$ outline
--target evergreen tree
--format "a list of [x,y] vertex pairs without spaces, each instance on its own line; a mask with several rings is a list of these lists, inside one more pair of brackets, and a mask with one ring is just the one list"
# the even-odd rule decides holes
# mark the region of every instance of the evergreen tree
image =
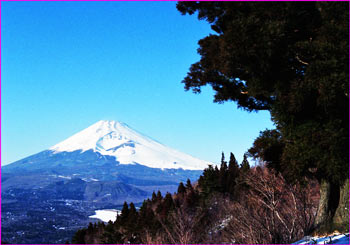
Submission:
[[83,244],[87,243],[85,241],[85,237],[87,230],[85,229],[81,229],[77,231],[74,235],[72,239],[72,244]]
[[161,201],[163,198],[161,192],[158,190],[156,197],[157,202],[158,201]]
[[88,233],[92,233],[93,232],[93,228],[94,228],[92,223],[90,221],[88,227],[87,231]]
[[276,129],[272,130],[266,130],[260,133],[259,137],[256,138],[254,142],[252,147],[248,150],[247,154],[254,159],[262,161],[267,164],[267,167],[272,168],[280,172],[282,171],[281,166],[282,155],[285,145],[283,141],[281,133]]
[[[200,93],[202,86],[211,85],[215,93],[215,102],[235,101],[239,107],[248,111],[269,110],[273,121],[281,136],[282,148],[281,161],[274,161],[274,167],[284,173],[290,180],[295,181],[311,175],[317,178],[321,184],[321,200],[316,225],[321,225],[333,220],[334,210],[347,204],[331,200],[330,197],[340,192],[345,194],[349,191],[343,188],[348,183],[349,169],[348,143],[349,139],[349,83],[348,54],[349,40],[349,2],[307,2],[300,4],[289,2],[278,2],[268,5],[255,2],[178,2],[177,7],[182,14],[192,14],[198,11],[198,18],[209,22],[214,33],[199,41],[198,52],[201,56],[200,60],[192,65],[188,74],[183,81],[186,90],[192,89],[196,93]],[[348,222],[348,217],[344,217],[341,222]]]
[[153,233],[154,231],[154,233],[160,228],[160,224],[159,223],[156,219],[153,212],[152,208],[150,204],[150,201],[144,201],[138,213],[138,224],[139,228],[143,228],[147,229]]
[[129,215],[132,214],[136,214],[137,212],[134,204],[133,203],[132,201],[129,206],[130,206],[129,211]]
[[115,229],[112,221],[109,221],[107,225],[105,226],[103,234],[101,235],[101,239],[102,243],[109,244],[115,244],[122,243],[122,235],[117,231]]
[[153,190],[152,196],[152,200],[151,198],[152,202],[156,201],[157,197],[156,198],[156,194]]
[[129,206],[130,206],[129,211],[127,223],[127,226],[128,230],[133,232],[137,231],[138,221],[138,214],[136,210],[135,206],[132,201]]
[[241,169],[245,174],[248,170],[249,172],[250,167],[249,163],[247,159],[247,155],[245,153],[243,157],[244,158],[241,164]]
[[144,200],[139,210],[140,217],[143,212],[144,214],[147,209],[148,207],[148,202],[149,198],[148,200]]
[[119,216],[120,218],[120,222],[121,224],[125,224],[127,221],[129,214],[129,208],[127,202],[125,201],[123,205],[123,208],[122,208],[120,216],[119,215],[118,220],[119,222]]
[[164,215],[167,215],[170,210],[173,210],[174,206],[174,204],[172,196],[170,193],[167,193],[165,196],[163,204],[163,209]]
[[209,165],[208,168],[204,169],[203,173],[200,177],[198,183],[201,189],[201,193],[205,196],[207,196],[213,192],[216,191],[220,191],[219,178],[219,172],[216,166],[214,169],[212,165]]
[[184,194],[186,191],[186,189],[183,183],[181,181],[178,187],[177,193],[180,194]]
[[186,193],[185,200],[184,204],[185,202],[186,207],[193,207],[195,204],[197,200],[197,196],[195,191],[193,187],[192,186],[191,182],[188,178],[187,180],[186,187],[187,192]]
[[226,171],[227,169],[227,162],[225,161],[225,157],[224,152],[222,152],[221,163],[220,170]]
[[219,177],[220,191],[224,193],[227,191],[227,185],[228,171],[227,162],[225,161],[225,157],[223,151],[222,154],[221,163]]
[[249,163],[247,159],[247,155],[245,153],[243,156],[243,160],[241,164],[241,169],[245,174],[250,168]]
[[186,186],[185,186],[187,190],[193,190],[193,189],[190,179],[187,179]]
[[230,159],[229,162],[228,171],[231,173],[235,173],[237,176],[238,172],[238,163],[233,153],[231,151],[230,155]]
[[232,194],[234,194],[235,184],[236,186],[236,180],[239,174],[239,168],[238,163],[233,153],[231,151],[230,156],[230,157],[228,169],[227,186],[227,191]]

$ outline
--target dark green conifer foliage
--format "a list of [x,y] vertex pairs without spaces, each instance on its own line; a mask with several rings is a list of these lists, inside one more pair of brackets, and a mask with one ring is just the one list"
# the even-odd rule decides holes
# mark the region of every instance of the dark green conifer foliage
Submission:
[[152,199],[152,202],[156,201],[157,197],[156,199],[156,194],[153,190],[151,201]]
[[[271,162],[276,169],[281,171],[291,180],[299,180],[311,175],[317,178],[325,187],[320,194],[328,197],[322,199],[320,207],[329,207],[329,191],[340,192],[341,186],[348,182],[349,170],[348,166],[349,162],[348,146],[349,140],[349,71],[348,67],[349,57],[349,2],[307,2],[300,4],[289,2],[278,2],[267,4],[256,2],[178,2],[177,9],[183,14],[193,14],[197,11],[199,19],[208,21],[215,34],[210,34],[199,41],[198,52],[201,60],[193,64],[183,81],[186,90],[192,89],[196,93],[200,93],[202,86],[210,85],[215,92],[214,102],[235,101],[239,107],[248,111],[269,110],[277,129],[281,135],[282,153],[278,159]],[[326,214],[316,219],[318,225],[332,219],[332,211],[328,209],[318,213]],[[280,151],[275,147],[272,151]]]
[[133,202],[131,202],[129,206],[130,206],[129,211],[129,215],[134,214],[136,214],[136,210],[135,206]]
[[219,172],[219,177],[220,191],[224,193],[225,192],[228,190],[227,183],[228,175],[228,171],[227,162],[225,161],[225,157],[223,152],[222,151],[221,164]]
[[141,226],[145,226],[145,220],[147,217],[148,202],[145,200],[144,200],[140,208],[138,213],[139,221],[139,225]]
[[244,154],[242,163],[241,164],[241,171],[242,169],[243,173],[246,173],[250,168],[250,167],[249,163],[247,159],[247,155],[245,154]]
[[190,208],[195,207],[196,203],[197,203],[199,198],[197,193],[192,189],[193,190],[188,191],[188,192],[185,198],[185,203],[186,207]]
[[160,225],[158,221],[156,220],[152,209],[152,205],[151,201],[147,200],[149,201],[144,201],[142,205],[139,210],[138,215],[138,223],[139,229],[143,229],[144,228],[150,230],[150,231],[155,232],[159,229]]
[[222,171],[226,171],[227,169],[227,161],[225,161],[225,156],[223,151],[222,153],[221,161],[220,170]]
[[77,231],[74,235],[72,239],[72,243],[75,244],[83,244],[87,243],[85,241],[85,237],[87,230],[85,229],[81,229]]
[[168,214],[168,212],[174,208],[174,204],[172,196],[170,193],[167,193],[164,199],[163,205],[165,213]]
[[148,206],[149,200],[148,198],[148,200],[144,200],[139,210],[139,213],[140,215],[146,211]]
[[239,168],[238,163],[233,153],[231,151],[230,156],[229,165],[228,167],[227,185],[226,189],[229,193],[234,194],[235,184],[236,186],[236,180],[239,175]]
[[193,190],[193,187],[191,183],[190,179],[187,179],[186,186],[185,186],[188,191],[191,190]]
[[186,191],[186,189],[183,183],[181,181],[178,187],[177,193],[180,194],[184,194]]
[[164,218],[168,215],[169,211],[173,209],[175,207],[173,199],[171,194],[169,193],[167,193],[161,203],[160,202],[156,210],[158,214],[159,213],[162,218]]
[[109,221],[107,225],[105,226],[104,231],[102,235],[101,239],[104,244],[114,244],[121,243],[122,235],[118,232],[115,229],[112,221]]
[[92,233],[93,229],[93,224],[90,222],[88,226],[88,231],[87,229],[88,233]]
[[268,167],[273,168],[278,171],[282,173],[281,164],[282,156],[285,145],[283,142],[281,133],[275,129],[273,130],[267,130],[260,132],[260,135],[255,140],[252,147],[248,150],[247,154],[254,159],[262,161],[267,164]]
[[215,191],[220,191],[219,178],[219,172],[217,168],[218,167],[214,168],[212,167],[214,166],[210,165],[203,171],[203,173],[200,177],[198,183],[201,188],[201,191],[204,196],[208,196],[211,193]]
[[137,224],[138,214],[136,210],[135,206],[132,201],[129,206],[130,206],[129,211],[127,223],[128,225],[128,229],[131,230],[136,230]]
[[123,207],[121,211],[121,213],[119,217],[118,218],[118,222],[120,217],[120,222],[121,224],[125,224],[127,221],[129,214],[129,208],[127,202],[124,202]]
[[161,192],[158,190],[156,197],[157,202],[158,201],[161,201],[163,198]]
[[127,219],[127,220],[124,224],[124,228],[126,228],[126,232],[125,233],[127,241],[131,243],[137,243],[138,239],[138,236],[136,236],[140,230],[139,224],[138,213],[132,201],[129,206],[129,213]]

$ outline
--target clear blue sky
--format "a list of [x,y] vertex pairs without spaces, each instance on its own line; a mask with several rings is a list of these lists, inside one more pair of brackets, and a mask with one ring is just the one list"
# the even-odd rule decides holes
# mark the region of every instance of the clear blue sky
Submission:
[[220,161],[222,150],[228,155],[231,150],[240,162],[245,151],[250,147],[260,131],[273,126],[268,112],[250,113],[237,109],[235,103],[213,104],[213,91],[208,87],[199,95],[184,91],[182,82],[191,64],[199,60],[199,56],[196,52],[199,40],[211,32],[209,24],[204,21],[197,20],[196,16],[182,16],[176,9],[175,2],[22,2],[2,2],[1,23],[1,115],[1,164],[7,164],[25,157],[42,151],[100,120],[118,120],[126,123],[135,129],[169,146],[202,159],[216,162]]

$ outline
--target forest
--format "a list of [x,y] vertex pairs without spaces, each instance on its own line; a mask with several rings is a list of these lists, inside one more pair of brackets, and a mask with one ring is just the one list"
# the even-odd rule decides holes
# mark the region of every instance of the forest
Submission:
[[[132,203],[125,203],[121,214],[115,222],[92,224],[76,233],[72,243],[291,243],[306,235],[316,233],[328,233],[333,231],[348,232],[349,184],[349,83],[348,59],[349,35],[349,2],[178,2],[177,9],[184,15],[198,14],[199,20],[208,22],[215,34],[211,34],[198,41],[200,60],[192,65],[183,81],[185,89],[198,94],[203,86],[211,86],[215,93],[214,103],[233,102],[241,109],[252,113],[263,110],[269,111],[276,128],[261,132],[245,155],[240,166],[232,153],[227,164],[223,154],[220,167],[208,166],[196,183],[180,183],[177,193],[163,196],[160,192],[154,193],[151,199],[145,201],[138,212]],[[257,162],[256,166],[249,167],[248,157]]]
[[263,166],[251,168],[245,158],[239,166],[232,152],[228,165],[223,154],[220,168],[210,166],[203,172],[197,184],[192,185],[189,179],[186,184],[180,183],[177,192],[172,195],[168,193],[163,197],[161,193],[153,193],[152,198],[144,201],[141,207],[137,212],[133,203],[124,203],[122,211],[115,222],[89,224],[88,228],[79,230],[73,238],[72,243],[111,243],[115,244],[126,243],[158,244],[179,243],[183,244],[198,243],[290,243],[310,232],[312,228],[319,199],[319,186],[316,181],[310,180],[307,185],[290,184],[278,173]]

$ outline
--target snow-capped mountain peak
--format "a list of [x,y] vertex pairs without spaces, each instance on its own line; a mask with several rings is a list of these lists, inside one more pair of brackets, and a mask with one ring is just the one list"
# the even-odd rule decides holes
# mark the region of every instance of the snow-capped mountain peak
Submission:
[[212,163],[198,159],[186,154],[170,148],[132,129],[126,124],[121,122],[101,120],[87,128],[59,143],[53,146],[49,149],[57,153],[60,152],[71,152],[79,150],[83,152],[90,150],[97,152],[104,155],[114,156],[120,164],[132,164],[137,163],[149,167],[166,169],[164,168],[174,169],[183,168],[181,169],[202,170]]

